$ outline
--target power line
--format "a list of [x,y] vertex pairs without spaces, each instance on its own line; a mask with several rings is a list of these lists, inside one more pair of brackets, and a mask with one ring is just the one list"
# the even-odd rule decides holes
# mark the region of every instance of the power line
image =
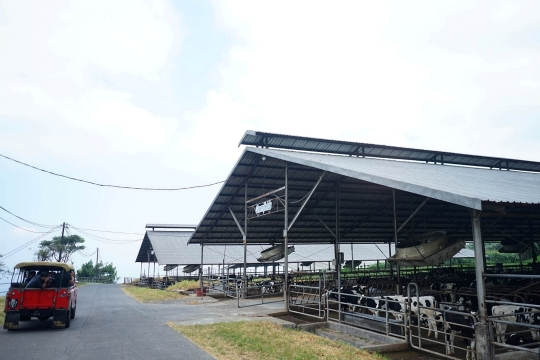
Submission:
[[126,232],[115,231],[99,230],[93,229],[81,228],[77,228],[81,230],[82,230],[98,232],[114,233],[123,234],[143,235],[142,233]]
[[84,253],[80,250],[79,249],[78,253],[83,256],[85,257],[89,257],[94,255],[95,254],[97,250],[96,250],[91,254],[86,254]]
[[17,248],[10,251],[1,257],[0,258],[0,259],[4,259],[20,251],[21,250],[25,247],[41,239],[46,236],[46,235],[58,230],[61,226],[62,225],[60,225],[55,228],[52,229],[47,232],[28,242],[22,245]]
[[1,209],[19,219],[31,224],[39,227],[50,228],[56,227],[58,225],[47,225],[41,224],[27,220],[11,212],[4,208],[5,207],[0,206],[0,210]]
[[93,237],[105,240],[114,241],[139,241],[143,239],[115,239],[107,238],[99,236],[86,232],[79,228],[72,226],[74,225],[68,224],[72,229],[76,229],[75,230],[87,235]]
[[1,217],[0,216],[0,220],[4,220],[3,221],[12,225],[18,228],[29,232],[36,233],[40,233],[45,234],[43,233],[48,233],[48,231],[44,232],[38,231],[29,230],[21,227],[12,223],[5,219]]
[[102,187],[106,187],[126,189],[135,190],[160,191],[175,191],[192,189],[213,186],[224,182],[227,180],[219,181],[214,183],[187,187],[173,188],[154,188],[138,187],[124,186],[108,184],[102,184],[93,182],[64,175],[60,174],[50,171],[39,168],[17,160],[4,155],[0,154],[0,157],[13,161],[20,164],[34,169],[40,171],[53,175],[64,178],[89,184]]
[[[47,228],[52,228],[58,226],[56,225],[46,225],[27,220],[11,212],[5,208],[1,206],[0,205],[0,209],[10,214],[15,217],[28,223],[37,226]],[[80,228],[82,230],[92,231],[99,232],[113,233],[124,234],[143,235],[142,233],[126,232],[115,231],[101,230],[94,229]],[[18,226],[11,223],[9,223],[15,226]],[[31,230],[26,230],[29,231]]]
[[94,240],[106,243],[113,244],[129,244],[137,242],[142,241],[142,239],[110,239],[101,237],[82,231],[79,229],[72,226],[71,227],[71,228],[78,232],[87,236],[88,236]]

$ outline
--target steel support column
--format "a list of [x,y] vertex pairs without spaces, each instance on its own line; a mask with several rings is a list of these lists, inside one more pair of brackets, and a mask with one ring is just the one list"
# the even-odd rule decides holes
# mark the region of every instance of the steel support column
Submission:
[[353,244],[351,241],[351,271],[354,271],[355,270],[354,257],[354,251]]
[[[149,279],[150,275],[150,249],[147,249],[148,265],[147,276]],[[97,261],[96,259],[96,263],[97,265]],[[149,285],[148,283],[147,285]]]
[[288,282],[289,284],[288,277],[288,227],[289,229],[288,222],[288,164],[286,161],[285,166],[285,198],[284,221],[284,228],[283,232],[285,257],[284,258],[284,281],[283,290],[284,294],[285,310],[289,312],[289,295]]
[[[341,276],[340,241],[340,182],[336,183],[335,196],[335,250],[335,260],[336,280],[336,284],[338,292],[338,301],[341,302]],[[340,323],[341,321],[341,305],[339,305],[339,311],[338,313]]]
[[472,232],[474,244],[474,248],[476,267],[476,277],[478,304],[478,313],[479,323],[475,325],[477,360],[489,360],[494,358],[489,326],[487,319],[484,272],[484,260],[483,251],[484,245],[482,240],[481,211],[473,209],[472,212]]
[[[394,241],[395,247],[397,250],[398,236],[397,220],[396,209],[396,202],[395,189],[392,189],[393,203],[393,210],[394,232]],[[396,264],[397,274],[397,295],[401,295],[402,291],[401,292],[400,273],[400,265]],[[411,214],[410,218],[412,218],[416,212],[412,214]],[[406,222],[409,220],[408,218]]]
[[204,242],[202,242],[201,245],[201,258],[199,270],[199,287],[201,291],[201,297],[203,294],[203,290],[204,292],[203,285],[203,278],[202,271],[203,273],[204,254]]
[[248,180],[246,177],[245,186],[245,201],[244,205],[245,209],[244,216],[244,228],[243,237],[244,253],[243,276],[243,298],[247,298],[247,288],[248,290],[247,281],[246,269],[247,267],[247,235],[248,231],[247,224],[247,215],[248,209],[247,211],[248,189]]

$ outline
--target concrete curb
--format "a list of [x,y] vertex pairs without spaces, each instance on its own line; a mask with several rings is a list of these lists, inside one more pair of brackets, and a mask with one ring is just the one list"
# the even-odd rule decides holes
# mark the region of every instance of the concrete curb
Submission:
[[[343,324],[329,322],[327,327],[331,329],[355,336],[381,343],[380,345],[364,346],[363,347],[355,346],[368,351],[387,353],[392,352],[403,351],[408,349],[408,345],[406,341],[381,334]],[[356,346],[352,342],[351,345]],[[337,337],[338,341],[339,337]]]

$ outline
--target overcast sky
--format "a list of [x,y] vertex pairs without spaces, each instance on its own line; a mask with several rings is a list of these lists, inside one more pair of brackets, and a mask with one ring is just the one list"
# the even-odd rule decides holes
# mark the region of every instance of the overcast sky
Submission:
[[[540,43],[540,1],[373,1],[329,2],[309,1],[148,2],[130,1],[0,1],[0,153],[48,170],[96,182],[143,187],[184,187],[224,180],[242,151],[236,144],[247,129],[281,133],[526,159],[540,161]],[[0,158],[0,206],[36,223],[56,225],[65,222],[84,228],[143,233],[146,223],[199,223],[220,186],[179,192],[147,192],[100,188],[48,175]],[[104,261],[116,264],[120,276],[138,276],[139,268],[134,261],[140,243],[110,244],[86,237],[87,254],[99,247]],[[0,253],[5,253],[39,236],[0,221]],[[33,258],[35,244],[4,260],[9,266]],[[94,233],[101,237],[125,240],[142,239],[142,235]],[[32,231],[42,231],[1,211],[1,217]],[[89,259],[76,254],[74,259],[76,267]]]

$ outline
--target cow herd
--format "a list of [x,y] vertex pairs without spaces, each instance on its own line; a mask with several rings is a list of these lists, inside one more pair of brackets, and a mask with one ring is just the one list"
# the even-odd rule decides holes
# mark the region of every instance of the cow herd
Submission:
[[[457,334],[464,341],[467,359],[475,359],[475,324],[479,322],[477,317],[478,303],[476,296],[461,296],[456,300],[456,284],[448,282],[430,284],[430,290],[437,292],[439,296],[417,296],[387,295],[373,296],[373,289],[365,285],[342,286],[339,290],[335,287],[324,291],[322,296],[331,302],[338,303],[341,311],[352,313],[364,312],[379,317],[392,316],[396,322],[403,323],[406,315],[410,320],[412,325],[428,327],[428,338],[433,333],[436,340],[440,332],[445,334],[444,339],[446,347],[446,355],[455,354],[455,339]],[[525,305],[500,305],[488,304],[487,313],[494,325],[494,332],[498,343],[513,345],[523,345],[531,342],[524,333],[514,334],[507,339],[505,335],[508,324],[540,325],[540,309]],[[540,330],[534,328],[530,330],[533,342],[540,342]],[[503,304],[508,299],[502,299]]]

